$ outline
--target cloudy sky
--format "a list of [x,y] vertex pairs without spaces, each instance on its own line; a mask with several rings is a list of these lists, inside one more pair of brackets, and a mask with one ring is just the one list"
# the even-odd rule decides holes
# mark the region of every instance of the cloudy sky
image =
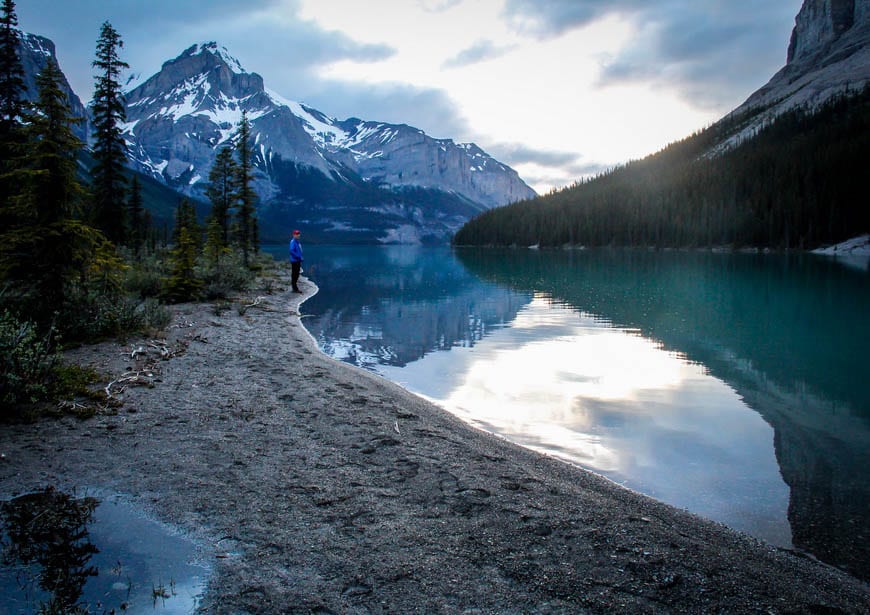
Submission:
[[267,86],[288,99],[300,101],[339,119],[350,117],[414,125],[434,137],[474,142],[515,169],[536,190],[544,192],[622,162],[646,155],[711,123],[743,101],[783,66],[790,33],[801,0],[211,0],[16,0],[20,28],[50,38],[57,44],[60,66],[83,101],[92,98],[94,49],[102,21],[110,21],[125,42],[121,55],[134,73],[149,76],[192,44],[214,40],[228,48],[247,71],[262,74]]

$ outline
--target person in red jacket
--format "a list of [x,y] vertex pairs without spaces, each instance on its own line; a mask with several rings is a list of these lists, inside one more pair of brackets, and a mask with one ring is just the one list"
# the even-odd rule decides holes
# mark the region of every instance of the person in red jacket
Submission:
[[298,280],[301,270],[301,265],[303,261],[303,252],[300,240],[300,230],[294,230],[292,234],[292,238],[289,245],[289,250],[291,266],[291,277],[292,289],[294,293],[302,293],[298,286]]

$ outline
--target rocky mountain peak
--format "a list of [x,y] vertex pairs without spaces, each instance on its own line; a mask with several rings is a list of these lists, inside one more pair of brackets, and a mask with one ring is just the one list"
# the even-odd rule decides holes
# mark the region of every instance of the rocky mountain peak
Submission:
[[797,16],[787,53],[787,63],[804,60],[817,54],[836,41],[868,16],[870,12],[870,0],[805,0]]
[[[42,71],[49,59],[53,60],[57,64],[58,62],[54,43],[47,38],[18,30],[19,38],[18,53],[24,72],[24,80],[26,89],[24,93],[25,99],[32,102],[38,100],[38,88],[36,82],[37,75]],[[79,138],[86,142],[88,135],[88,114],[81,100],[73,91],[67,82],[66,77],[62,76],[60,85],[67,97],[73,116],[83,120],[74,127],[74,131]]]
[[488,208],[531,197],[535,194],[510,167],[500,163],[474,144],[458,144],[449,139],[435,139],[411,126],[353,119],[340,121],[306,105],[287,99],[266,87],[260,74],[246,72],[228,50],[213,41],[187,47],[178,57],[164,63],[159,72],[126,93],[127,121],[124,130],[136,168],[190,196],[203,199],[206,180],[218,150],[232,140],[243,112],[247,112],[254,148],[255,188],[261,200],[264,238],[270,236],[269,222],[283,226],[290,211],[305,212],[310,228],[319,226],[325,238],[340,230],[351,241],[418,241],[443,240],[471,216]]
[[264,92],[264,84],[261,75],[244,71],[239,62],[214,41],[191,46],[174,59],[164,63],[159,72],[127,93],[128,106],[184,100],[188,105],[198,102],[197,108],[214,109],[221,99],[238,99]]
[[743,117],[742,127],[713,149],[713,153],[727,149],[755,135],[759,129],[787,111],[797,108],[814,109],[835,97],[850,92],[856,92],[870,84],[870,0],[805,0],[796,18],[788,49],[786,65],[773,76],[769,82],[755,92],[728,117]]

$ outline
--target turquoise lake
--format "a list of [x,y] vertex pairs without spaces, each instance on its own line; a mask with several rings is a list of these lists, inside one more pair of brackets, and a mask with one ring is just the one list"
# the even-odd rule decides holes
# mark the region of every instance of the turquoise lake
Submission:
[[697,252],[484,250],[405,247],[337,247],[306,245],[305,275],[317,283],[321,291],[303,305],[303,322],[327,355],[372,370],[437,403],[475,426],[597,472],[620,484],[783,547],[801,550],[865,579],[870,577],[870,340],[870,277],[866,262],[846,264],[815,255],[718,254]]

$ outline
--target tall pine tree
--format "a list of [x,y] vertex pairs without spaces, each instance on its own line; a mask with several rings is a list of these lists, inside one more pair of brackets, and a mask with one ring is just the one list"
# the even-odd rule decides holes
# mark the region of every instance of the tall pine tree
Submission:
[[139,257],[146,237],[147,229],[140,183],[137,176],[134,175],[131,183],[127,205],[127,213],[130,224],[129,235],[129,244],[135,256]]
[[96,248],[105,238],[76,219],[84,192],[78,180],[76,156],[83,145],[73,133],[72,125],[80,119],[71,117],[66,96],[60,86],[61,74],[56,64],[50,60],[37,78],[39,98],[26,130],[29,146],[14,175],[22,191],[12,199],[16,223],[0,236],[0,273],[20,291],[31,314],[45,324],[53,311],[63,309],[66,298],[66,285],[83,275],[84,263],[89,261]]
[[125,243],[127,237],[127,228],[125,212],[125,181],[123,169],[127,160],[127,148],[121,133],[120,123],[126,120],[125,104],[121,90],[120,79],[121,71],[129,66],[119,58],[119,50],[124,45],[118,33],[109,22],[104,22],[97,43],[96,58],[92,64],[98,71],[95,80],[95,89],[92,107],[95,143],[93,147],[95,162],[92,172],[93,183],[92,188],[94,203],[92,218],[96,227],[104,232],[109,239],[117,244]]
[[180,302],[198,299],[201,294],[203,283],[196,275],[195,270],[201,235],[201,230],[196,222],[195,209],[188,199],[181,199],[176,211],[174,235],[174,245],[170,257],[170,275],[166,282],[164,292],[164,298],[171,302]]
[[0,16],[0,139],[5,140],[16,125],[19,118],[23,115],[25,86],[23,68],[18,54],[19,34],[17,27],[17,17],[15,11],[15,4],[13,0],[3,0]]
[[11,208],[11,197],[19,191],[20,186],[16,185],[12,173],[20,154],[19,150],[24,138],[18,119],[24,115],[25,104],[23,100],[25,89],[23,70],[18,53],[19,34],[14,2],[10,0],[3,0],[0,18],[0,228],[7,228],[15,223]]
[[236,172],[236,165],[231,147],[223,147],[218,151],[215,161],[209,174],[209,185],[206,191],[212,205],[211,218],[217,222],[221,231],[220,240],[222,246],[226,248],[229,244],[229,222],[231,210],[234,205],[234,183]]
[[236,150],[238,158],[235,176],[235,198],[237,207],[236,220],[237,241],[242,252],[244,266],[249,266],[250,252],[256,252],[255,236],[256,194],[251,185],[253,178],[253,152],[250,144],[251,134],[251,126],[245,111],[243,111],[236,137]]

